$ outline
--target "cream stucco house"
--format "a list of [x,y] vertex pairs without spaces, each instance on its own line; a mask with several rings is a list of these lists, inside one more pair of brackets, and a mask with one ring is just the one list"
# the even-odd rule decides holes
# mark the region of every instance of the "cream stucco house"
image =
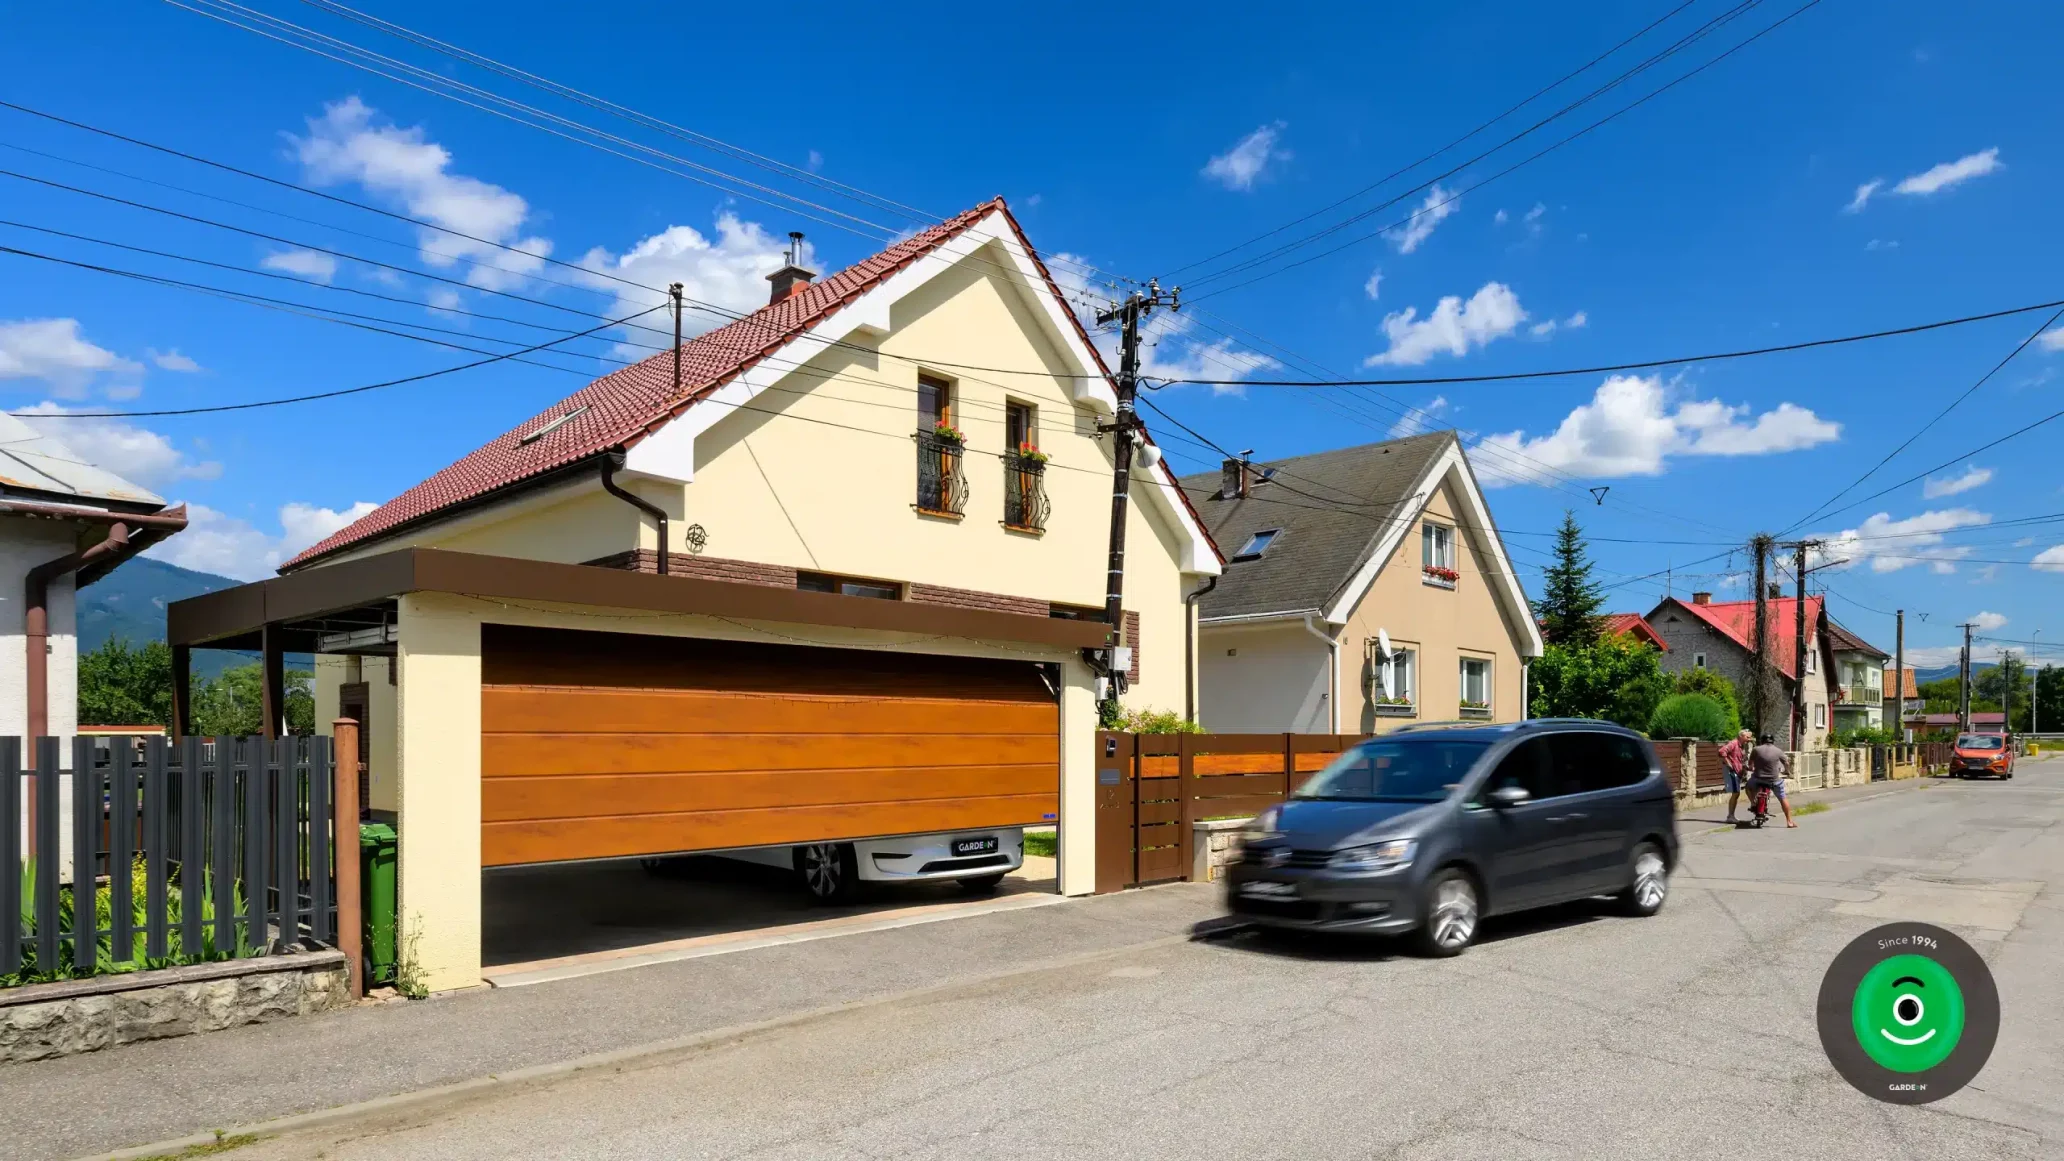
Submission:
[[1517,720],[1525,716],[1525,667],[1543,648],[1533,616],[1455,433],[1446,431],[1266,463],[1228,461],[1219,475],[1187,477],[1183,483],[1229,561],[1225,574],[1199,602],[1199,719],[1209,731],[1370,733],[1424,720]]
[[[479,981],[482,868],[1058,821],[1060,890],[1083,894],[1095,888],[1093,743],[1111,499],[1113,389],[1103,363],[1002,201],[986,203],[821,281],[792,261],[774,274],[769,305],[672,351],[607,376],[499,436],[286,565],[282,577],[175,605],[171,641],[314,650],[320,720],[344,710],[365,720],[370,805],[399,824],[400,909],[432,988]],[[1213,541],[1149,443],[1135,458],[1125,583],[1132,705],[1181,705],[1189,686],[1186,596],[1222,568]]]

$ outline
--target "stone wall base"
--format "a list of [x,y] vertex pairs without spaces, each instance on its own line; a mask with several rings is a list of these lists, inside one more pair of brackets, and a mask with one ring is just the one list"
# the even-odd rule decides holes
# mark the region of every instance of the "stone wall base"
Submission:
[[147,1040],[174,1037],[329,1010],[350,1004],[342,953],[325,951],[230,961],[34,985],[0,991],[0,1064],[42,1060]]

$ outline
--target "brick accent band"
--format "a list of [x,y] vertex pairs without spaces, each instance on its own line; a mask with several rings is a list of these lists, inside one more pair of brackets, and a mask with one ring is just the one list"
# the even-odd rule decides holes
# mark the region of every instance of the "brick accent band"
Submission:
[[906,587],[906,599],[911,602],[1038,616],[1049,616],[1051,604],[1043,600],[911,582]]
[[[668,557],[670,575],[753,584],[792,589],[796,586],[797,570],[791,567],[675,553]],[[651,549],[637,549],[583,562],[594,566],[657,574],[658,553]]]

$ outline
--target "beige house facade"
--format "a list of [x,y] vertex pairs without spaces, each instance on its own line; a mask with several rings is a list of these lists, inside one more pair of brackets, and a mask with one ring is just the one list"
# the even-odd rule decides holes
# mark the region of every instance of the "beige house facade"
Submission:
[[1379,733],[1413,722],[1444,720],[1514,721],[1525,717],[1526,665],[1542,648],[1528,604],[1454,432],[1441,432],[1264,464],[1229,461],[1218,476],[1189,477],[1183,481],[1229,559],[1226,574],[1199,602],[1199,721],[1213,732]]
[[[1103,610],[1110,513],[1115,394],[1101,360],[1000,198],[822,280],[792,261],[774,275],[770,305],[682,347],[678,382],[671,351],[596,381],[308,551],[263,585],[263,618],[282,647],[316,651],[318,717],[363,716],[369,805],[400,831],[400,912],[433,989],[479,982],[483,867],[861,838],[977,826],[1060,825],[1059,890],[1075,895],[1095,888],[1093,739],[1108,660]],[[1135,453],[1125,583],[1125,705],[1179,706],[1191,691],[1187,596],[1223,567],[1199,516],[1149,441]],[[251,639],[250,614],[204,597],[173,616],[175,646]]]

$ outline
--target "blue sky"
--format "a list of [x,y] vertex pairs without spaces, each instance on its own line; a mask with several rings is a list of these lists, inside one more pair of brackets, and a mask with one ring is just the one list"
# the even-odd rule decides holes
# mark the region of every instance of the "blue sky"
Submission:
[[[607,20],[568,20],[557,6],[368,3],[370,13],[832,180],[940,217],[1001,193],[1064,278],[1087,285],[1110,274],[1185,283],[1191,305],[1156,328],[1150,371],[1211,378],[1486,374],[1727,350],[1889,327],[2057,298],[2064,240],[2051,225],[2064,170],[2057,57],[2064,14],[2039,3],[1957,6],[1829,0],[1637,109],[1502,177],[1497,171],[1694,67],[1797,7],[1769,0],[1576,113],[1420,192],[1412,187],[1573,99],[1728,9],[1698,0],[1591,72],[1442,158],[1269,240],[1288,241],[1404,194],[1396,205],[1254,272],[1355,242],[1251,285],[1213,272],[1268,248],[1209,256],[1328,206],[1456,138],[1676,7],[1675,1],[1358,13],[1146,5],[1016,20],[1001,8],[905,4],[858,22],[830,6],[685,11],[678,5],[616,5]],[[2064,340],[2039,341],[1833,509],[1798,524],[1974,383],[2046,317],[2025,315],[1910,338],[1634,375],[1370,390],[1172,386],[1152,398],[1214,441],[1271,458],[1379,439],[1418,422],[1463,429],[1530,588],[1561,510],[1576,506],[1609,581],[1673,568],[1671,587],[1741,594],[1742,543],[1757,530],[1823,533],[1851,563],[1824,573],[1838,618],[1890,650],[1892,608],[1907,608],[1909,652],[1938,662],[1967,618],[2001,639],[2064,634],[2049,616],[2064,573],[2064,524],[2002,524],[2064,511],[2059,422],[1851,507],[1851,503],[2059,408]],[[804,230],[821,271],[860,259],[914,220],[542,94],[301,4],[254,8],[864,220],[865,225],[777,197],[773,206],[542,132],[163,3],[32,7],[11,18],[0,98],[651,284],[684,278],[692,295],[739,310],[757,306],[788,230]],[[437,283],[4,177],[6,220],[292,276],[300,285],[0,225],[0,245],[454,331],[429,338],[497,350],[489,340],[586,327],[621,305],[617,284],[0,109],[0,167],[450,278]],[[113,468],[196,506],[196,526],[160,551],[176,563],[249,577],[609,368],[610,341],[584,341],[549,369],[511,364],[308,406],[195,418],[47,421]],[[177,289],[0,254],[0,391],[14,410],[170,409],[348,387],[448,366],[477,356]],[[1646,611],[1664,591],[1662,577],[1616,587],[1612,605]],[[1186,472],[1216,457],[1156,426]]]

